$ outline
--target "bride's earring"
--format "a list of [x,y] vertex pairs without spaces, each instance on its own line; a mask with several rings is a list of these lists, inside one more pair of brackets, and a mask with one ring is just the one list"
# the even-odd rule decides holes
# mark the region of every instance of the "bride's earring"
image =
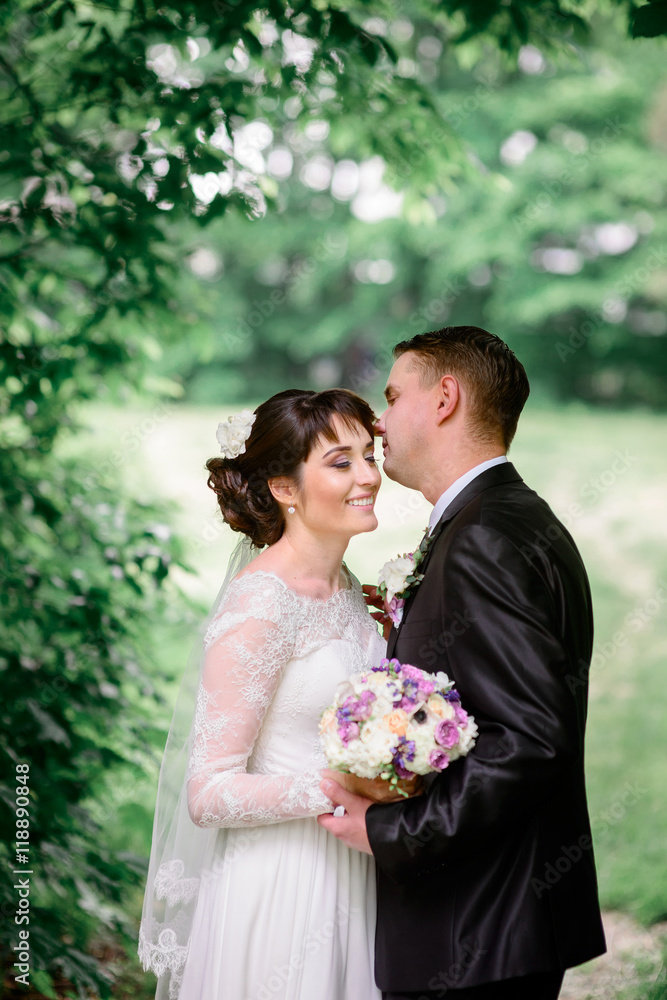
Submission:
[[290,513],[294,513],[295,511],[295,507],[292,505],[291,504],[288,508],[288,512]]

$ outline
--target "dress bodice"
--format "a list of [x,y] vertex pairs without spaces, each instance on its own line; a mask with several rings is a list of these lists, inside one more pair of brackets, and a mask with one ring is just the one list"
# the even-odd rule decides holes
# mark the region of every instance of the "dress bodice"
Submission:
[[318,733],[319,716],[332,701],[338,682],[381,660],[385,646],[367,609],[359,581],[349,573],[350,585],[324,600],[298,594],[274,573],[259,570],[234,578],[205,636],[205,663],[198,692],[194,732],[188,772],[192,819],[201,826],[257,825],[330,810],[330,803],[319,789],[320,770],[327,766]]

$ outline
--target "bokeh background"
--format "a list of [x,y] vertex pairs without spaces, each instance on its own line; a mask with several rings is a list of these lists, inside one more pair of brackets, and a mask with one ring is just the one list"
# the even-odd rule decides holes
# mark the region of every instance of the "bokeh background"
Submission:
[[[532,390],[509,457],[573,533],[591,575],[596,617],[587,750],[589,800],[611,955],[567,975],[563,1000],[664,998],[664,930],[667,913],[665,762],[667,607],[667,16],[664,3],[378,2],[251,3],[120,0],[10,0],[0,10],[0,324],[0,429],[3,494],[0,522],[0,752],[2,756],[0,938],[6,997],[153,997],[155,980],[138,965],[136,946],[159,766],[181,672],[237,539],[219,521],[204,469],[220,419],[287,387],[349,386],[380,408],[393,343],[420,332],[460,323],[478,324],[505,338],[527,368]],[[363,582],[375,582],[380,565],[418,540],[431,510],[421,497],[385,479],[380,495],[378,531],[352,540],[348,563]],[[17,829],[14,772],[29,763],[30,988],[15,983]]]

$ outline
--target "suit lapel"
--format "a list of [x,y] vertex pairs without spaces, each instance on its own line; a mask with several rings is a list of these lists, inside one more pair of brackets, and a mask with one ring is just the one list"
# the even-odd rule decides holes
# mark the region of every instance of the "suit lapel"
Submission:
[[[518,473],[512,463],[507,462],[492,467],[479,475],[473,480],[453,499],[444,512],[433,531],[428,551],[418,571],[425,573],[439,537],[443,532],[446,526],[462,511],[465,506],[487,489],[500,485],[512,482],[522,482],[522,478]],[[405,604],[401,621],[398,627],[394,626],[390,632],[387,648],[387,658],[391,658],[394,654],[396,643],[400,634],[400,629],[405,621],[420,584],[411,591]]]

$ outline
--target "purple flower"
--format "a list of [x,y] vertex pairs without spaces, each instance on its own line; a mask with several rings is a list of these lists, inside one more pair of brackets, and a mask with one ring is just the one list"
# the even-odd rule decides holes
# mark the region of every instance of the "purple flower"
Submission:
[[[411,679],[405,679],[403,686],[403,698],[413,707],[420,699],[420,686],[417,680]],[[401,707],[405,707],[403,704]]]
[[445,769],[449,764],[449,758],[444,750],[434,749],[429,753],[429,763],[434,770],[441,771]]
[[460,695],[455,689],[451,689],[448,693],[444,694],[444,698],[450,702],[460,702]]
[[390,674],[393,672],[400,673],[401,669],[401,663],[395,658],[391,659],[383,658],[378,666],[371,667],[371,670],[375,672],[384,672]]
[[393,750],[392,753],[394,766],[399,777],[409,777],[412,773],[406,766],[408,762],[414,760],[416,749],[415,741],[407,740],[403,738]]
[[436,726],[434,735],[437,743],[446,748],[451,748],[459,741],[459,734],[457,726],[455,722],[451,720],[441,720]]
[[359,722],[367,720],[372,713],[372,704],[376,699],[375,693],[365,690],[358,699],[351,695],[346,698],[343,703],[337,710],[337,718],[339,723],[352,722]]
[[359,735],[359,727],[357,723],[353,722],[345,722],[338,726],[338,733],[341,740],[346,746],[351,740],[356,739]]

